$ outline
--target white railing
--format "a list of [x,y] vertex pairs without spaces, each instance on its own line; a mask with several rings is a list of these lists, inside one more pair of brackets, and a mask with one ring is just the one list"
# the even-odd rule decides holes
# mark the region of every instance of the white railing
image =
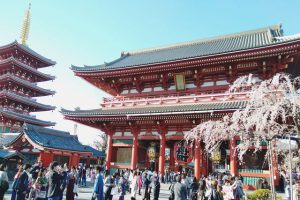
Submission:
[[160,105],[190,104],[193,103],[217,102],[235,100],[246,100],[248,97],[248,93],[244,92],[240,93],[236,93],[230,94],[226,93],[216,94],[212,94],[189,96],[176,96],[153,98],[135,98],[133,99],[122,97],[103,98],[103,103],[101,103],[102,108],[105,109],[109,109],[127,107],[140,107]]

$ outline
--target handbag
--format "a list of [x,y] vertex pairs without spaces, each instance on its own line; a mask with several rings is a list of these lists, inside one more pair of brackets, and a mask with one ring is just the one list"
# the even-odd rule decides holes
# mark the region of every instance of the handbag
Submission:
[[41,191],[37,191],[36,196],[37,194],[37,198],[42,198],[42,199],[46,198],[46,191],[45,191],[39,190]]
[[78,193],[78,185],[76,184],[74,184],[73,193],[76,193],[74,194]]

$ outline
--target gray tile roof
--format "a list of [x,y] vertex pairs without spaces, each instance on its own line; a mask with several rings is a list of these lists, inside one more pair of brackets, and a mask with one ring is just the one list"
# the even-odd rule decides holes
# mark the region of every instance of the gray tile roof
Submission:
[[0,114],[9,118],[17,119],[18,121],[30,123],[45,126],[53,126],[56,124],[53,122],[40,120],[35,118],[35,117],[19,113],[14,112],[10,110],[4,108],[0,108]]
[[21,134],[19,133],[1,133],[0,138],[0,146],[3,147],[1,146],[6,146],[12,142],[16,140],[15,139]]
[[88,150],[88,151],[93,153],[93,157],[105,157],[106,153],[105,155],[105,152],[97,150],[92,147],[88,145],[85,145],[85,149]]
[[55,108],[55,106],[47,105],[39,103],[34,100],[27,97],[21,96],[12,92],[3,90],[5,91],[0,91],[0,98],[3,97],[4,97],[15,100],[24,104],[30,105],[39,109],[46,110],[54,110]]
[[8,159],[13,157],[16,156],[22,159],[24,159],[24,156],[18,152],[13,150],[0,150],[0,158],[3,159]]
[[9,63],[11,62],[32,73],[44,79],[45,81],[50,80],[54,80],[55,78],[55,77],[48,74],[43,73],[39,71],[34,68],[27,65],[21,62],[15,58],[13,57],[11,57],[0,61],[0,65]]
[[45,67],[53,65],[57,64],[56,63],[56,62],[49,59],[39,54],[27,46],[24,45],[19,43],[16,41],[13,42],[6,45],[0,46],[0,50],[3,49],[7,49],[7,48],[15,46],[26,52],[31,55],[42,61],[47,63],[49,65],[43,66]]
[[130,67],[134,67],[142,65],[152,64],[178,60],[190,58],[214,55],[224,53],[233,52],[267,46],[293,40],[300,39],[300,35],[293,37],[284,37],[281,25],[277,25],[268,27],[244,32],[206,39],[171,45],[162,47],[122,53],[121,57],[111,62],[96,66],[87,66],[83,67],[71,66],[72,71],[85,72],[108,70]]
[[209,111],[224,110],[237,109],[244,108],[246,104],[246,101],[232,101],[228,102],[208,103],[202,103],[185,105],[163,106],[150,107],[130,108],[122,108],[105,110],[99,109],[89,110],[85,110],[71,111],[64,109],[61,110],[62,113],[67,116],[89,117],[106,116],[113,116],[133,114],[142,114],[147,113],[156,114],[165,113],[169,113],[171,114],[175,112],[204,111],[211,112]]
[[43,127],[25,123],[23,126],[23,133],[27,135],[30,139],[30,140],[39,145],[43,147],[50,148],[65,150],[77,151],[84,152],[88,152],[90,151],[85,148],[85,146],[80,143],[75,137],[68,132],[61,131],[53,129]]
[[18,77],[13,74],[8,74],[10,73],[6,74],[0,76],[0,80],[3,80],[8,79],[13,81],[24,86],[39,92],[40,94],[39,96],[47,95],[51,95],[55,94],[55,91],[53,91],[46,89],[40,87],[35,84],[28,81],[22,79]]

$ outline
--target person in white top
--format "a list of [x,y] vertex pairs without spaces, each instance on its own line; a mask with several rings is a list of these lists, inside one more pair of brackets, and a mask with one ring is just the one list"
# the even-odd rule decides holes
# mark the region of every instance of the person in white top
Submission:
[[137,173],[138,172],[134,171],[132,177],[130,186],[131,190],[131,199],[134,200],[136,199],[136,196],[138,188],[138,178]]

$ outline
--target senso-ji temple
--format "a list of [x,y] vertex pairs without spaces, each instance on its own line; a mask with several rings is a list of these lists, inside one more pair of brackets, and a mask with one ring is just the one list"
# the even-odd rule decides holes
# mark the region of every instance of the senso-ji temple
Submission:
[[[112,96],[104,98],[100,108],[92,110],[78,110],[72,111],[63,109],[62,112],[66,118],[101,130],[108,135],[108,146],[106,164],[107,169],[126,168],[151,168],[163,174],[166,168],[175,169],[193,163],[195,176],[199,178],[201,174],[206,174],[212,170],[229,170],[233,175],[241,174],[244,178],[244,182],[249,185],[255,185],[258,177],[269,177],[268,168],[259,154],[249,155],[249,159],[245,159],[245,163],[239,164],[232,148],[239,142],[236,138],[222,143],[217,163],[212,156],[207,156],[203,149],[203,144],[199,143],[188,145],[184,142],[183,133],[190,130],[203,121],[220,119],[225,115],[244,107],[246,103],[246,94],[240,93],[229,95],[225,93],[231,83],[238,77],[252,73],[258,81],[270,78],[277,72],[286,72],[296,75],[299,71],[300,34],[284,36],[281,24],[264,28],[211,38],[160,47],[121,53],[121,57],[101,65],[80,67],[72,66],[73,73]],[[266,147],[262,146],[262,153]],[[272,162],[277,162],[276,157]]]

